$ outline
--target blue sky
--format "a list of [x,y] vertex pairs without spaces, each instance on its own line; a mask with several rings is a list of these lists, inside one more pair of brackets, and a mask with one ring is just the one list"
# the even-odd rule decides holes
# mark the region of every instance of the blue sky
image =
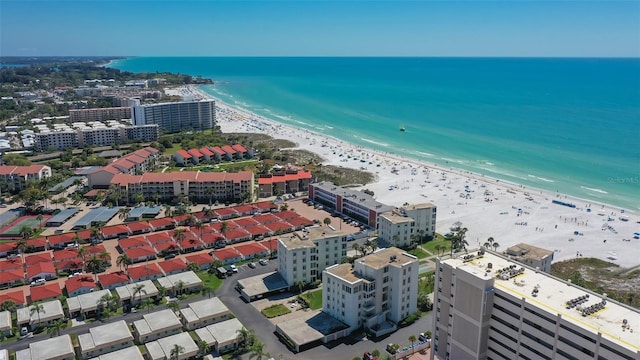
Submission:
[[526,56],[640,57],[640,1],[419,1],[305,1],[102,1],[98,0],[70,1],[0,1],[0,56],[47,55],[208,56]]

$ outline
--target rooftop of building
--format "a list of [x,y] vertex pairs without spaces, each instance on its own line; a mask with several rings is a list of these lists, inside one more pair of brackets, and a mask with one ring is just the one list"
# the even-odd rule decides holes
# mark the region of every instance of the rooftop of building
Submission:
[[126,322],[123,320],[90,328],[89,333],[81,334],[78,337],[79,345],[83,352],[101,348],[105,346],[117,344],[128,341],[133,341],[133,337]]
[[59,359],[66,358],[70,355],[75,355],[73,346],[70,335],[66,334],[60,336],[32,343],[29,346],[31,355],[31,359],[45,360],[48,359]]
[[145,360],[137,346],[132,346],[127,348],[104,354],[90,360],[119,360],[123,359],[130,360]]
[[[503,256],[491,252],[485,251],[480,257],[477,252],[462,255],[442,262],[460,271],[464,271],[477,277],[488,280],[494,278],[494,287],[514,296],[523,299],[528,303],[554,316],[560,315],[567,321],[594,334],[601,333],[603,337],[621,344],[635,352],[640,351],[640,344],[637,333],[640,329],[640,310],[612,301],[602,294],[592,292],[550,275],[515,262]],[[601,303],[607,301],[603,308],[585,316],[582,315],[582,310]],[[571,301],[582,297],[584,301],[578,306],[567,308]],[[630,328],[623,326],[624,319]]]
[[339,231],[329,231],[329,229],[322,227],[310,227],[303,231],[298,231],[280,236],[279,240],[288,250],[299,248],[311,248],[316,246],[313,240],[330,239],[347,235]]
[[541,248],[525,243],[521,243],[510,247],[506,249],[506,255],[518,257],[524,259],[530,258],[531,259],[542,259],[553,254],[553,251]]
[[386,219],[390,222],[394,224],[407,223],[413,222],[414,220],[415,219],[405,216],[401,215],[398,213],[394,211],[389,211],[391,212],[385,212],[379,216]]
[[135,328],[139,335],[144,335],[167,329],[177,328],[182,326],[179,320],[173,311],[169,309],[163,310],[143,315],[143,319],[133,322]]
[[189,322],[193,322],[208,318],[214,316],[229,312],[229,309],[216,297],[212,297],[214,298],[206,299],[189,304],[187,308],[181,309],[180,312],[185,319]]
[[437,206],[432,203],[418,203],[420,204],[415,204],[403,206],[402,209],[404,209],[407,211],[435,208]]
[[312,183],[313,187],[317,189],[321,189],[334,194],[339,195],[343,198],[343,201],[349,201],[354,203],[358,203],[367,208],[376,210],[378,212],[384,212],[393,210],[394,207],[378,202],[371,196],[363,192],[347,188],[343,188],[336,185],[331,182],[325,181],[324,182]]
[[[399,248],[392,247],[390,248],[380,249],[373,253],[355,260],[354,261],[375,269],[379,269],[387,265],[401,267],[409,263],[418,261],[416,257],[407,253]],[[351,283],[353,283],[361,279],[365,279],[357,273],[352,265],[347,263],[335,265],[326,269],[327,272]]]

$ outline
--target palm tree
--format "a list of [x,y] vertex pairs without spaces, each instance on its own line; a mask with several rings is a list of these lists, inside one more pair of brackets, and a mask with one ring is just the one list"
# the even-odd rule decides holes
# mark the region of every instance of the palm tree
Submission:
[[132,301],[138,293],[140,295],[139,299],[141,303],[142,301],[142,295],[145,294],[146,296],[147,292],[144,288],[145,286],[145,284],[135,284],[133,288],[132,297]]
[[209,207],[204,209],[203,212],[204,215],[208,222],[209,221],[210,221],[214,213],[212,209]]
[[208,195],[209,197],[209,207],[213,206],[212,205],[212,200],[214,191],[213,190],[211,187],[206,187],[204,191],[205,195]]
[[178,302],[174,301],[169,301],[166,306],[170,309],[176,312],[180,309],[180,304]]
[[329,226],[331,223],[331,219],[329,217],[325,217],[323,220],[323,223],[327,226]]
[[109,187],[109,189],[111,197],[115,202],[116,206],[119,206],[119,200],[121,195],[119,191],[118,186],[115,184],[111,184]]
[[131,208],[127,207],[123,207],[118,210],[118,214],[120,219],[124,221],[129,218],[129,215],[131,211]]
[[173,348],[171,349],[170,356],[170,360],[179,360],[179,356],[185,351],[184,347],[181,346],[177,344],[174,344]]
[[174,237],[177,242],[180,246],[182,249],[182,242],[186,237],[185,230],[181,228],[174,230]]
[[128,269],[128,266],[132,264],[132,260],[126,253],[122,253],[116,260],[116,264],[122,269],[123,266],[125,271],[126,273]]
[[297,286],[299,294],[301,294],[303,291],[306,284],[305,283],[303,280],[300,280],[295,283],[295,286]]
[[220,231],[223,237],[225,237],[225,233],[228,231],[229,227],[228,223],[226,221],[222,221],[220,224]]
[[83,245],[84,246],[80,246],[77,251],[79,256],[80,256],[83,264],[83,269],[85,266],[85,262],[87,251],[87,247]]
[[252,353],[249,357],[249,359],[253,359],[254,357],[258,360],[262,360],[264,356],[271,357],[269,356],[271,355],[264,351],[265,344],[259,341],[256,341],[251,348]]
[[205,224],[201,221],[197,221],[194,226],[196,230],[199,230],[200,232],[200,238],[202,238],[203,232],[204,227],[205,229]]
[[196,273],[200,271],[200,268],[198,264],[194,262],[189,262],[187,268],[187,270],[192,271],[195,273]]
[[438,257],[440,255],[440,251],[442,248],[443,247],[439,244],[436,244],[434,247],[437,252]]
[[497,248],[500,246],[499,243],[495,242],[493,242],[492,246],[494,249],[494,251],[497,251]]
[[60,319],[53,321],[49,326],[47,330],[47,334],[48,332],[53,338],[54,334],[59,337],[61,330],[66,328],[68,324],[68,322],[66,318],[60,318]]
[[92,255],[90,259],[86,264],[86,270],[94,274],[95,281],[97,282],[97,274],[101,269],[103,265],[103,263],[99,258],[94,255]]
[[44,218],[42,214],[38,214],[36,218],[38,221],[38,222],[39,225],[37,226],[41,227],[42,225],[42,221]]
[[106,250],[104,250],[99,253],[98,258],[102,261],[105,266],[110,264],[111,257],[110,253]]
[[237,338],[239,347],[245,349],[252,346],[254,342],[255,336],[254,331],[243,327],[239,330],[237,330],[238,336]]
[[15,303],[11,300],[4,300],[0,305],[0,311],[7,311],[12,312],[16,311],[17,308]]
[[210,351],[210,346],[206,341],[200,340],[196,342],[199,349],[199,355],[203,357],[205,355]]
[[32,237],[35,232],[35,230],[28,226],[24,225],[20,228],[20,232],[19,232],[22,237],[22,239],[26,240]]
[[182,280],[178,280],[176,284],[176,297],[178,294],[182,294],[182,290],[183,290],[185,284],[184,283]]
[[150,312],[150,308],[154,306],[154,301],[150,298],[146,298],[148,299],[144,299],[141,303],[141,306],[144,308],[146,308],[148,313]]
[[211,294],[213,293],[215,297],[215,292],[213,288],[209,286],[203,285],[201,292],[203,295],[207,294],[209,299],[211,298]]
[[21,255],[21,257],[23,257],[26,250],[28,246],[27,247],[26,239],[18,239],[15,244],[14,248],[18,250]]
[[416,340],[417,340],[416,336],[412,334],[413,335],[410,335],[408,339],[412,344],[412,353],[415,353],[415,348],[413,347]]
[[454,234],[451,238],[451,256],[453,256],[453,253],[461,250],[465,248],[468,244],[469,243],[465,240],[466,232],[469,230],[465,227],[460,229],[454,233]]
[[189,214],[186,220],[186,224],[190,226],[194,226],[198,221],[198,220],[192,212],[191,214]]
[[105,308],[105,307],[110,311],[116,311],[118,307],[118,299],[114,297],[109,293],[102,296],[99,301],[99,305],[103,308]]
[[42,304],[32,304],[30,308],[30,316],[33,316],[34,313],[37,313],[38,317],[38,324],[40,324],[40,316],[41,312],[45,312],[44,308]]
[[165,212],[165,217],[171,217],[173,215],[173,211],[170,205],[166,205],[164,211],[165,209],[164,214]]
[[360,246],[357,242],[353,242],[355,243],[352,245],[353,250],[357,251],[356,252],[356,257],[358,252],[358,251],[362,249],[361,248]]

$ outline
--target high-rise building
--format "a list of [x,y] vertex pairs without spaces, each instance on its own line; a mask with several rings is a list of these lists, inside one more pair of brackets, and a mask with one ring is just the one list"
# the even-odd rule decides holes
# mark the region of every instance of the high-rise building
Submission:
[[499,254],[485,251],[479,251],[455,256],[444,261],[438,258],[435,279],[435,306],[433,350],[431,358],[458,359],[595,359],[640,360],[640,311],[608,299],[606,295],[592,292],[533,268],[513,261]]
[[346,234],[338,232],[327,232],[322,228],[309,228],[304,231],[300,231],[280,236],[278,239],[278,271],[290,287],[299,282],[309,283],[321,279],[322,271],[327,267],[340,263],[347,253],[347,243]]
[[132,107],[132,117],[134,125],[143,125],[156,124],[159,126],[162,133],[174,133],[182,131],[200,131],[214,128],[216,122],[215,117],[215,100],[200,100],[202,101],[180,102],[174,102],[144,105],[140,105],[139,102]]
[[396,324],[417,311],[417,301],[419,262],[415,256],[408,254],[399,248],[393,248],[382,249],[354,261],[353,265],[348,263],[336,265],[323,270],[323,311],[349,325],[351,331],[363,326],[379,336],[396,330]]
[[82,122],[99,121],[116,120],[131,119],[131,107],[111,107],[109,108],[95,108],[85,109],[69,110],[69,117],[71,122]]

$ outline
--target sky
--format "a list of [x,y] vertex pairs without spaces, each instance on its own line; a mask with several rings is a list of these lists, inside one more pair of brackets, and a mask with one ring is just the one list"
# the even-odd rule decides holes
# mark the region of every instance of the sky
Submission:
[[349,0],[339,1],[273,1],[269,0],[255,1],[163,1],[94,0],[56,1],[0,0],[0,56],[455,56],[520,57],[640,57],[640,1],[618,1],[612,0],[590,1],[567,0],[545,1],[526,0],[488,1],[419,0],[407,1]]

